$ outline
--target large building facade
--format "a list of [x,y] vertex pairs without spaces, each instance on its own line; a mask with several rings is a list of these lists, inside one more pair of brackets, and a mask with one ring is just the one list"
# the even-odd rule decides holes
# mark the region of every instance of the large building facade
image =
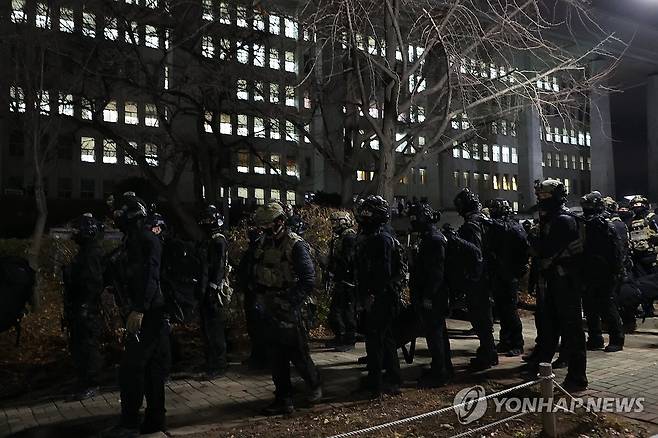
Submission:
[[[318,117],[308,75],[315,53],[312,34],[301,27],[283,2],[271,11],[234,1],[199,0],[193,15],[171,19],[181,13],[163,0],[143,0],[52,2],[29,0],[1,0],[0,25],[4,60],[26,41],[5,36],[26,35],[80,52],[130,50],[149,68],[125,64],[125,69],[140,78],[142,93],[134,93],[134,84],[121,84],[130,73],[107,85],[107,93],[98,92],[99,84],[76,86],[76,72],[54,73],[39,84],[26,84],[19,65],[0,64],[0,190],[3,195],[27,194],[32,186],[31,155],[23,134],[31,126],[25,119],[35,104],[41,120],[61,119],[52,135],[43,136],[53,143],[43,180],[49,199],[101,199],[113,192],[118,181],[147,174],[164,182],[178,177],[176,189],[181,200],[191,202],[211,189],[227,204],[257,205],[273,199],[300,205],[308,192],[341,192],[338,174],[314,145],[344,135],[343,110],[336,109],[337,118],[330,123]],[[507,198],[517,211],[533,205],[533,181],[549,177],[563,180],[573,200],[595,188],[614,195],[614,181],[609,96],[593,95],[587,106],[598,110],[591,122],[581,115],[579,125],[559,123],[528,108],[510,119],[489,123],[473,141],[457,144],[442,153],[430,153],[395,185],[397,199],[427,198],[435,206],[451,209],[454,196],[461,187],[470,187],[484,198]],[[363,159],[352,173],[350,189],[355,196],[371,191],[375,165]],[[197,176],[209,155],[219,183],[211,186]],[[182,165],[176,161],[183,147],[192,148],[208,147],[216,152],[193,156]],[[536,87],[544,92],[558,91],[562,85],[558,76],[537,81]],[[470,128],[466,116],[452,119],[451,130],[458,131]],[[401,148],[398,154],[413,153],[413,149]]]

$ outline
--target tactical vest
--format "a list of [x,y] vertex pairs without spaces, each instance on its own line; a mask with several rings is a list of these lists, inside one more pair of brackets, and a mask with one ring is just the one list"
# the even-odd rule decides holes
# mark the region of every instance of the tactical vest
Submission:
[[650,242],[650,238],[656,234],[651,228],[648,221],[655,215],[653,213],[644,218],[633,220],[629,228],[630,234],[630,242],[631,248],[635,251],[641,252],[656,251]]
[[338,257],[342,255],[343,251],[343,245],[344,239],[348,236],[356,236],[356,232],[353,228],[348,228],[344,230],[332,240],[331,247],[331,257]]
[[288,231],[277,246],[274,246],[271,239],[262,239],[254,253],[254,281],[255,285],[268,289],[285,290],[291,287],[296,283],[297,279],[294,273],[292,263],[292,252],[294,247],[297,242],[303,242],[303,239],[295,233]]

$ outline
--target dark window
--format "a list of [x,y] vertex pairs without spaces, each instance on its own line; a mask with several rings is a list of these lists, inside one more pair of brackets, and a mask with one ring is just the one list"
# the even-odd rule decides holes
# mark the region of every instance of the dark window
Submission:
[[72,196],[72,178],[58,178],[58,198],[70,199]]
[[307,177],[311,177],[312,175],[312,170],[311,159],[308,157],[306,157],[305,160],[305,176]]
[[58,138],[57,152],[57,156],[59,159],[70,160],[73,158],[73,144],[75,144],[75,138],[66,136]]
[[80,199],[93,199],[95,196],[95,182],[93,179],[89,179],[83,178],[80,184]]
[[114,190],[114,181],[110,180],[103,180],[103,199],[107,199],[109,196],[113,194]]
[[9,152],[10,156],[15,157],[20,157],[24,156],[24,141],[22,132],[18,131],[15,131],[10,134],[9,145]]

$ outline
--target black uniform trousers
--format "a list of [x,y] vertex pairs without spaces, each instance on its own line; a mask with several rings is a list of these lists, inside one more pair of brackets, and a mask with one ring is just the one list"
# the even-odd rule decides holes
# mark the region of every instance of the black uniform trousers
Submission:
[[432,375],[438,378],[450,378],[454,373],[451,357],[451,352],[445,316],[433,310],[425,309],[421,309],[420,314],[421,320],[427,343],[432,358],[431,367]]
[[368,388],[374,392],[382,392],[384,377],[382,373],[382,367],[386,372],[386,382],[393,385],[398,385],[402,382],[398,357],[396,337],[393,331],[393,322],[398,313],[397,305],[392,300],[381,297],[377,297],[369,308],[365,310],[364,315],[365,319],[367,364],[368,376]]
[[517,279],[506,279],[492,273],[491,280],[492,293],[500,324],[499,340],[501,345],[508,349],[522,349],[524,345],[524,341],[522,331],[522,323],[518,313],[518,293],[519,283]]
[[609,284],[594,284],[590,283],[585,287],[583,301],[584,310],[586,318],[589,338],[593,340],[592,342],[603,343],[602,320],[606,324],[610,338],[610,344],[614,345],[623,346],[625,338],[623,328],[623,323],[619,311],[616,299],[616,295],[619,285],[619,281],[613,281]]
[[493,322],[492,309],[489,291],[485,281],[481,280],[474,282],[468,282],[466,292],[467,303],[470,319],[480,343],[477,353],[478,358],[485,360],[493,360],[496,355],[496,351],[493,334]]
[[166,362],[169,357],[169,330],[164,314],[164,308],[151,309],[144,314],[141,330],[137,336],[126,334],[125,347],[120,366],[119,377],[121,404],[121,425],[128,428],[137,428],[140,424],[139,412],[145,396],[146,405],[143,428],[151,430],[165,430],[165,378],[169,366]]
[[275,398],[280,400],[292,398],[293,389],[290,374],[290,364],[292,363],[298,373],[310,388],[315,389],[320,385],[319,374],[310,354],[306,331],[301,322],[297,326],[284,329],[277,329],[269,330],[265,338],[269,349],[269,356],[273,382],[275,386]]
[[204,343],[207,371],[221,371],[227,369],[227,351],[225,331],[226,317],[223,309],[212,303],[207,300],[203,300],[199,309],[202,335]]
[[582,323],[581,296],[580,286],[574,277],[563,272],[561,268],[555,267],[546,274],[546,289],[544,297],[542,315],[540,322],[542,327],[539,347],[540,351],[539,362],[551,362],[556,351],[561,337],[562,343],[560,354],[568,363],[568,372],[565,380],[571,383],[579,385],[587,385],[586,368],[586,348],[585,335]]
[[356,288],[348,286],[344,284],[336,284],[333,288],[329,314],[329,324],[336,337],[347,343],[353,343],[355,340],[357,327],[356,316]]
[[257,302],[262,302],[263,300],[257,300],[253,291],[247,291],[245,295],[244,306],[245,315],[247,330],[251,345],[251,351],[249,360],[256,366],[266,366],[268,362],[268,345],[264,338],[265,334],[265,329],[262,316],[262,308],[259,313],[255,307]]
[[98,385],[98,379],[102,363],[102,358],[100,352],[100,345],[101,325],[99,319],[100,309],[78,309],[70,322],[70,349],[77,375],[78,383],[81,388],[88,388]]

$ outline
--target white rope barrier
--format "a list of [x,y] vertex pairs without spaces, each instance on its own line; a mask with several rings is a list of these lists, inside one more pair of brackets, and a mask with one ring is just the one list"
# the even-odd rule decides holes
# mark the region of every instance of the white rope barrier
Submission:
[[468,436],[496,426],[521,417],[527,414],[535,412],[531,410],[527,410],[519,413],[494,422],[489,424],[487,424],[477,428],[469,430],[454,436],[451,438],[458,438]]

